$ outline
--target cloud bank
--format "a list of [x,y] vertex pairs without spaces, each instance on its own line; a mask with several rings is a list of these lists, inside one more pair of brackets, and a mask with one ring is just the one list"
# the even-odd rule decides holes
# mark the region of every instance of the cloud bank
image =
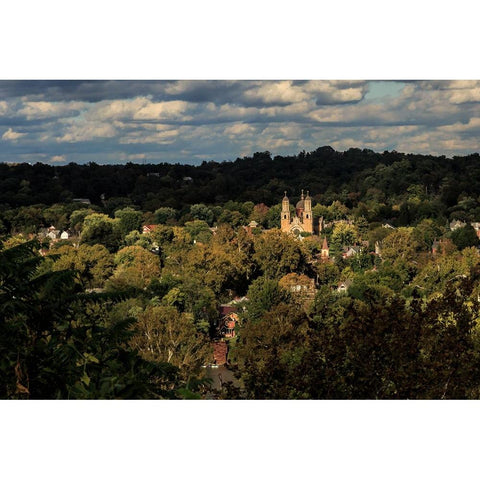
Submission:
[[480,131],[480,81],[412,81],[382,82],[358,80],[344,81],[301,81],[297,80],[261,81],[0,81],[0,161],[39,161],[59,164],[69,162],[164,162],[198,163],[204,160],[230,160],[259,151],[269,150],[274,154],[290,154],[327,145],[341,151],[352,147],[367,148],[377,151],[389,150],[450,156],[467,154],[480,150],[477,138]]

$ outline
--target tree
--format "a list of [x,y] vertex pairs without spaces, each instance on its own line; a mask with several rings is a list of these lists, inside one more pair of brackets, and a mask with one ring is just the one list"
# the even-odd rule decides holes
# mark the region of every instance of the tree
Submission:
[[289,301],[291,295],[285,289],[281,288],[277,280],[270,279],[266,277],[259,277],[250,284],[247,295],[249,299],[247,308],[248,314],[248,319],[253,322],[261,320],[264,314],[278,304]]
[[85,218],[89,215],[96,213],[91,209],[82,209],[73,211],[70,215],[70,227],[75,233],[79,234],[83,227]]
[[406,259],[410,261],[415,259],[417,250],[419,246],[413,234],[413,228],[405,227],[400,227],[392,232],[384,238],[382,248],[382,258],[386,260],[394,261],[399,258]]
[[209,225],[211,225],[213,221],[214,217],[213,213],[208,207],[203,204],[195,204],[190,207],[190,212],[194,219],[198,220],[202,220],[204,221]]
[[337,220],[346,219],[348,215],[349,211],[349,209],[343,204],[340,201],[336,200],[326,209],[328,210],[327,217],[328,220]]
[[198,239],[202,241],[208,241],[211,235],[209,228],[208,223],[202,220],[197,220],[185,223],[185,231],[190,235],[192,239]]
[[115,218],[119,220],[119,224],[118,227],[122,236],[126,235],[132,231],[140,231],[142,224],[142,218],[143,220],[142,212],[136,210],[130,207],[126,207],[126,208],[115,211]]
[[139,357],[129,346],[131,321],[124,319],[110,326],[106,321],[105,306],[115,300],[109,296],[79,294],[72,270],[39,273],[39,268],[46,260],[37,254],[38,243],[31,241],[6,250],[0,247],[0,356],[0,397],[17,399],[118,398],[164,398],[177,396],[175,390],[181,386],[174,366],[164,363],[149,362]]
[[278,230],[265,231],[262,235],[255,236],[254,243],[255,252],[252,259],[257,263],[264,275],[271,278],[279,278],[287,273],[296,272],[300,272],[305,268],[306,260],[306,256],[299,242],[293,237]]
[[305,357],[309,349],[309,330],[306,316],[295,306],[281,303],[265,313],[263,320],[258,322],[248,322],[240,330],[240,340],[236,348],[236,352],[240,367],[241,377],[245,387],[247,398],[258,399],[278,399],[311,398],[307,389],[308,377],[304,376],[306,363]]
[[331,237],[331,245],[339,252],[343,246],[347,246],[356,244],[360,239],[359,235],[358,230],[355,226],[344,222],[339,222],[334,225],[333,230]]
[[431,251],[432,245],[435,239],[439,238],[443,233],[441,228],[432,220],[428,219],[424,219],[415,227],[413,232],[413,236],[415,240],[418,244],[420,249],[426,251]]
[[467,225],[454,230],[451,234],[451,238],[452,240],[459,250],[463,250],[465,248],[479,245],[479,240],[474,229],[471,225]]
[[136,332],[131,341],[131,346],[138,351],[143,358],[149,361],[166,362],[179,368],[180,373],[185,380],[194,375],[199,375],[201,366],[209,362],[213,355],[208,338],[196,329],[192,316],[186,313],[181,313],[173,306],[149,306],[139,315],[135,328]]
[[118,251],[114,259],[116,267],[114,274],[109,281],[107,285],[109,289],[121,289],[127,287],[133,287],[139,289],[144,289],[149,285],[153,278],[159,277],[160,273],[160,264],[158,256],[139,246],[128,246]]
[[53,271],[71,270],[78,272],[80,282],[84,288],[102,288],[106,280],[113,272],[113,257],[103,245],[96,244],[92,246],[84,244],[76,248],[72,246],[62,246],[54,251],[54,256],[59,256],[53,265]]
[[165,224],[170,220],[174,220],[177,216],[177,211],[174,209],[170,207],[161,207],[154,211],[154,219],[155,223],[160,224]]
[[83,230],[82,231],[81,241],[90,245],[101,244],[105,246],[110,252],[114,252],[120,244],[121,240],[121,231],[119,227],[120,219],[112,219],[106,215],[94,213],[85,217]]

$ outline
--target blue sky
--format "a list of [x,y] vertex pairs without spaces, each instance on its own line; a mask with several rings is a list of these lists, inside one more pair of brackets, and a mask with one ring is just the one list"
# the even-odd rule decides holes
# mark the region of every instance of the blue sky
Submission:
[[480,130],[480,81],[365,81],[361,80],[321,81],[187,81],[0,81],[0,162],[40,162],[60,165],[72,162],[82,163],[171,162],[198,164],[205,160],[229,160],[267,150],[275,154],[291,154],[327,145],[341,151],[353,147],[451,156],[471,153],[480,150],[478,142]]

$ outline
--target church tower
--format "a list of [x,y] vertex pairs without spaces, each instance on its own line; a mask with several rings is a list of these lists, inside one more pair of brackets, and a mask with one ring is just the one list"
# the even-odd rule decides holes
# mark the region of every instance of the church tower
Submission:
[[290,209],[289,200],[286,194],[287,193],[285,190],[284,194],[285,193],[284,197],[282,201],[281,224],[281,230],[284,232],[288,232],[290,228],[291,219],[290,218]]
[[303,224],[305,232],[307,232],[313,234],[313,218],[312,207],[311,196],[310,198],[309,193],[307,190],[307,194],[304,200],[304,201]]

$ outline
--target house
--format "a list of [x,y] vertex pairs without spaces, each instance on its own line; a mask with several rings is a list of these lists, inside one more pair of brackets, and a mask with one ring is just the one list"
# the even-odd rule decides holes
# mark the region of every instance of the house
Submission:
[[313,301],[316,293],[315,284],[315,280],[303,274],[289,273],[281,278],[279,281],[279,286],[291,293],[291,296],[302,303],[307,308]]
[[259,226],[259,225],[256,221],[252,220],[248,225],[244,226],[243,227],[246,232],[250,235],[254,234],[253,233],[253,230],[258,228]]
[[60,239],[65,240],[67,240],[70,236],[70,234],[65,230],[61,233],[60,238]]
[[480,239],[480,222],[471,222],[471,225],[474,229],[478,238]]
[[384,228],[395,229],[395,227],[388,223],[386,223],[381,226]]
[[466,226],[466,223],[463,222],[459,220],[454,220],[449,224],[450,230],[454,231],[459,228],[462,228]]
[[45,236],[51,239],[51,240],[55,240],[59,239],[60,235],[60,230],[56,229],[53,225],[49,227],[48,226],[47,232]]
[[239,320],[238,316],[235,312],[231,312],[220,319],[218,327],[218,332],[221,337],[226,338],[235,338],[235,327]]
[[230,303],[229,301],[229,305],[235,305],[242,304],[249,301],[249,298],[245,296],[241,296],[243,297],[236,296]]
[[340,293],[347,293],[349,288],[352,284],[352,280],[348,279],[344,281],[339,283],[337,286],[337,292]]
[[75,198],[71,200],[73,201],[71,202],[76,203],[80,203],[90,205],[91,203],[90,199],[86,198]]
[[237,312],[237,306],[231,302],[232,303],[227,304],[223,304],[219,306],[219,317],[217,323],[215,336],[222,338],[235,338],[235,327],[239,320]]
[[153,232],[158,225],[154,224],[149,224],[151,225],[143,225],[142,228],[142,232],[143,234],[147,234]]
[[344,247],[342,255],[343,258],[350,258],[362,252],[363,248],[364,247],[357,245],[353,245],[355,246],[348,246]]

